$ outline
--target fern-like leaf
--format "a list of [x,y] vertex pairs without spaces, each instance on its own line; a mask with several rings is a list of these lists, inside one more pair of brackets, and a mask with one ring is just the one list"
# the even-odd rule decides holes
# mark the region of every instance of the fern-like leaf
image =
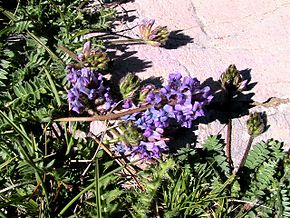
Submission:
[[223,148],[224,148],[224,144],[221,143],[220,139],[217,138],[217,136],[210,136],[205,142],[203,145],[203,147],[208,154],[206,155],[207,157],[206,158],[212,165],[216,170],[219,170],[224,173],[224,175],[228,177],[230,173],[229,163],[227,161]]
[[13,87],[13,90],[16,96],[16,97],[13,101],[8,103],[6,106],[8,106],[12,104],[15,106],[13,107],[17,106],[31,102],[34,104],[41,98],[41,94],[43,94],[47,93],[48,86],[42,81],[40,80],[36,80],[34,81],[25,82],[22,84],[20,84]]
[[269,157],[270,152],[268,148],[268,146],[266,142],[263,141],[253,146],[253,148],[250,152],[247,158],[245,165],[247,167],[250,169],[254,169],[257,168],[263,164]]

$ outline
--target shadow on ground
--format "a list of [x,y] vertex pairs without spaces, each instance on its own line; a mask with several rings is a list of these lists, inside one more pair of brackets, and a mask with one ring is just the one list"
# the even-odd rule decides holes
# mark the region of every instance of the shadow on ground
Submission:
[[150,77],[144,80],[142,80],[141,85],[141,87],[146,85],[148,84],[152,84],[157,88],[161,88],[164,81],[163,77],[159,76],[161,77]]
[[171,137],[175,139],[171,141],[168,144],[170,148],[170,152],[176,152],[177,149],[184,147],[195,147],[197,143],[197,137],[194,133],[195,129],[196,131],[199,123],[208,124],[214,121],[218,120],[222,124],[226,124],[229,119],[239,118],[240,117],[249,114],[249,109],[254,106],[252,105],[253,101],[252,98],[255,94],[251,91],[257,83],[255,82],[251,82],[251,69],[246,69],[239,72],[248,82],[246,89],[236,95],[232,101],[228,102],[226,98],[226,94],[224,90],[223,90],[219,81],[216,81],[211,78],[206,79],[202,86],[209,86],[212,90],[214,94],[214,98],[211,104],[207,106],[206,110],[206,116],[199,119],[193,122],[193,128],[189,129],[182,128],[175,132],[170,134],[170,138]]
[[164,48],[169,49],[176,49],[182,46],[184,46],[189,43],[193,43],[193,38],[189,37],[191,36],[185,35],[182,31],[184,30],[174,30],[176,31],[171,31],[169,35],[168,39],[164,47]]
[[170,134],[170,137],[175,140],[171,140],[167,143],[170,150],[169,152],[172,153],[176,153],[177,150],[181,148],[190,147],[195,147],[197,142],[197,137],[194,133],[193,130],[194,132],[197,128],[197,126],[192,126],[194,127],[189,129],[185,128],[181,128],[179,129],[175,132]]
[[[127,45],[121,45],[117,47],[115,47],[114,51],[109,52],[109,56],[111,57],[110,69],[112,69],[111,74],[111,79],[110,79],[112,84],[119,84],[120,80],[126,75],[130,72],[135,73],[143,72],[144,71],[148,68],[152,66],[152,62],[150,61],[143,60],[136,56],[137,51],[127,51]],[[114,86],[115,92],[119,94],[118,86]],[[154,81],[158,83],[158,78]]]
[[251,69],[245,69],[240,71],[241,76],[248,81],[246,88],[242,92],[238,92],[231,101],[227,101],[225,91],[223,90],[219,81],[214,81],[213,78],[208,78],[201,86],[209,86],[213,90],[214,96],[212,103],[207,107],[207,116],[200,119],[201,123],[207,124],[216,120],[220,121],[220,123],[224,124],[228,122],[228,119],[232,119],[241,117],[249,114],[249,109],[253,107],[253,103],[254,103],[253,99],[254,93],[250,91],[256,86],[257,82],[251,82]]

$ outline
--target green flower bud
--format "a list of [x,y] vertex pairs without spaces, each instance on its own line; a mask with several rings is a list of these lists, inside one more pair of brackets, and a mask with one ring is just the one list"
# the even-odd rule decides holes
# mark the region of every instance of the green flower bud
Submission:
[[89,67],[93,70],[106,70],[108,65],[108,63],[110,60],[107,54],[107,53],[100,51],[97,49],[93,49],[91,48],[91,44],[89,41],[84,44],[83,52],[82,53],[78,55],[78,59],[82,62],[84,66]]
[[132,121],[128,121],[130,122],[122,123],[119,127],[121,131],[122,129],[122,134],[120,138],[120,139],[124,144],[129,145],[139,145],[140,142],[143,138],[143,136],[138,129],[133,123]]
[[139,101],[141,102],[145,102],[147,96],[150,92],[155,90],[156,88],[154,85],[150,84],[147,85],[141,88],[140,92],[139,93]]
[[220,81],[223,88],[224,89],[230,92],[233,92],[244,89],[246,85],[247,81],[248,80],[244,80],[242,76],[239,72],[234,64],[231,64],[226,70],[220,77]]
[[88,64],[89,68],[90,67],[97,70],[106,70],[108,65],[108,63],[110,60],[106,53],[104,52],[98,51],[94,51],[93,53],[92,51],[90,58],[89,58],[84,62]]
[[121,94],[122,94],[123,99],[131,99],[135,97],[137,92],[139,89],[140,85],[140,81],[141,81],[139,77],[132,73],[128,73],[120,82],[119,86]]
[[147,43],[154,46],[160,46],[165,45],[165,44],[168,39],[170,33],[167,28],[166,26],[158,26],[154,29],[152,31],[152,28],[156,20],[150,19],[151,20],[143,19],[139,25],[140,37]]
[[153,45],[156,46],[161,46],[165,45],[165,44],[168,39],[170,33],[167,28],[166,26],[158,26],[152,31],[151,32],[147,41],[148,43]]
[[266,117],[265,119],[266,114],[265,113],[255,112],[254,113],[250,113],[250,116],[248,120],[247,121],[247,126],[249,135],[256,137],[257,136],[263,133],[266,129]]

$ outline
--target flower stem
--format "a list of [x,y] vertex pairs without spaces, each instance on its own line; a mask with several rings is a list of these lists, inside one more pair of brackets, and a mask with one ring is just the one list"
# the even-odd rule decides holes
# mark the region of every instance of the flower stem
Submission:
[[230,166],[230,168],[233,168],[233,164],[231,156],[231,147],[232,125],[232,120],[230,117],[227,124],[227,131],[226,146],[226,155],[228,162]]
[[128,115],[139,112],[143,111],[153,106],[150,104],[147,105],[143,106],[139,108],[136,108],[132,109],[117,113],[112,113],[105,115],[99,115],[91,117],[73,117],[61,118],[54,120],[57,121],[63,122],[80,121],[95,121],[97,120],[102,121],[111,120],[115,120],[123,116]]
[[244,165],[248,156],[248,154],[250,150],[252,144],[255,137],[252,135],[251,134],[245,151],[242,158],[238,168],[237,173],[239,172],[241,168],[243,168]]
[[109,44],[118,44],[129,43],[133,43],[131,42],[136,43],[144,43],[146,42],[142,39],[135,39],[134,38],[130,39],[116,40],[108,41]]
[[227,90],[226,91],[226,107],[228,108],[227,113],[228,118],[227,129],[226,146],[226,157],[229,164],[231,171],[233,168],[233,162],[231,156],[231,148],[232,130],[232,110],[231,106],[233,94]]

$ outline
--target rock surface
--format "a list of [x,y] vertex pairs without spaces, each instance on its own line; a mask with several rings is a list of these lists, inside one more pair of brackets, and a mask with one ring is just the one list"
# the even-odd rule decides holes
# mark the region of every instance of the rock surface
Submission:
[[[218,81],[220,74],[233,62],[239,70],[245,70],[252,83],[252,88],[248,93],[255,93],[251,99],[257,102],[265,102],[271,97],[276,97],[277,103],[261,104],[250,109],[250,111],[266,111],[270,127],[268,131],[254,141],[264,140],[272,138],[285,142],[285,149],[289,149],[290,129],[290,85],[290,46],[289,42],[290,34],[290,0],[265,0],[261,1],[243,0],[232,1],[228,0],[207,1],[201,0],[185,0],[181,1],[171,0],[137,0],[123,4],[120,13],[124,15],[117,28],[126,36],[136,37],[138,33],[138,28],[134,28],[142,18],[150,18],[155,19],[158,25],[166,25],[172,32],[168,43],[164,48],[154,47],[147,45],[131,45],[116,53],[120,60],[115,63],[115,71],[121,77],[124,72],[136,72],[141,78],[160,77],[166,80],[169,72],[178,71],[185,75],[196,77],[201,81]],[[243,154],[248,137],[245,125],[248,115],[233,120],[232,153],[236,164]],[[225,137],[225,125],[216,120],[212,120],[209,124],[200,124],[196,133],[200,143],[210,134],[221,134]]]

